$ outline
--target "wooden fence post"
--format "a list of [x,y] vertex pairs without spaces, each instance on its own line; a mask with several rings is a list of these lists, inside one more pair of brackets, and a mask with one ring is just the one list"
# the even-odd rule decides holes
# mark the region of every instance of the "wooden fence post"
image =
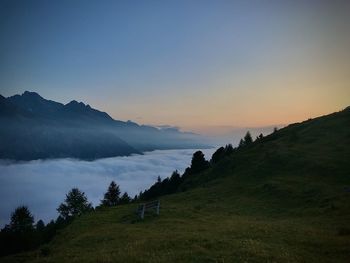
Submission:
[[141,215],[141,219],[144,219],[145,208],[145,204],[142,205]]
[[160,200],[158,200],[156,211],[157,215],[159,215],[160,207]]

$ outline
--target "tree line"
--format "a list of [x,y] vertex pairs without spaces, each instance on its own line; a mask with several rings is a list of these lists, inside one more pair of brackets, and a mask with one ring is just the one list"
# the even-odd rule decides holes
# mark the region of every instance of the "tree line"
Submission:
[[[148,189],[143,192],[141,192],[133,199],[139,201],[145,201],[156,198],[163,195],[171,194],[177,192],[186,190],[186,188],[183,184],[191,175],[200,173],[211,167],[219,162],[224,158],[233,154],[233,153],[248,147],[254,143],[262,141],[264,137],[262,133],[257,136],[255,140],[253,138],[250,132],[248,130],[245,135],[240,141],[237,147],[233,148],[232,144],[228,144],[224,146],[217,149],[213,154],[209,161],[204,158],[204,154],[200,151],[198,151],[193,154],[190,167],[186,168],[182,176],[177,172],[179,171],[174,171],[171,176],[166,178],[162,180],[159,176],[156,182]],[[277,128],[274,128],[273,134],[277,131]]]
[[[57,210],[59,214],[58,219],[50,221],[47,225],[41,220],[34,224],[34,218],[27,206],[21,206],[15,209],[11,216],[10,224],[6,225],[0,232],[0,256],[19,252],[36,248],[40,245],[49,242],[57,232],[71,222],[74,218],[86,213],[105,207],[109,207],[126,204],[133,202],[145,201],[181,191],[181,186],[186,179],[192,175],[200,173],[214,165],[224,158],[239,150],[250,146],[254,142],[249,130],[240,141],[238,147],[234,148],[231,144],[218,148],[213,154],[208,162],[201,151],[197,151],[193,154],[190,167],[186,168],[184,173],[181,176],[177,170],[172,173],[171,176],[162,180],[159,176],[154,184],[149,188],[132,198],[125,192],[121,195],[120,187],[113,180],[110,184],[100,203],[100,205],[94,208],[87,198],[84,192],[76,188],[71,189],[66,195],[64,202],[60,204]],[[261,134],[254,140],[259,143],[265,137]],[[48,251],[42,251],[43,255]],[[278,131],[275,127],[274,132]]]
[[[34,223],[34,217],[27,206],[18,206],[11,215],[10,221],[0,232],[0,256],[16,253],[37,248],[37,247],[50,241],[58,231],[70,223],[75,218],[85,213],[93,211],[102,207],[107,207],[130,203],[132,200],[125,191],[121,196],[120,187],[112,180],[99,206],[95,208],[92,205],[88,200],[84,192],[76,188],[71,189],[66,195],[65,200],[57,208],[59,215],[56,220],[51,220],[46,226],[42,219]],[[47,249],[42,251],[43,254],[47,253]]]

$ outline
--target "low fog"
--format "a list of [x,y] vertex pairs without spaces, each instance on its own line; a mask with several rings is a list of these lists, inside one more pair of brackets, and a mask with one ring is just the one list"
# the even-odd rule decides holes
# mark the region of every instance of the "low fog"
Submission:
[[[57,217],[56,207],[64,200],[66,194],[71,188],[76,187],[84,191],[88,198],[94,205],[98,205],[110,182],[114,180],[119,184],[122,192],[126,191],[132,197],[136,194],[152,185],[158,176],[164,178],[171,175],[174,170],[178,170],[181,174],[190,164],[192,155],[196,150],[156,150],[158,151],[147,152],[143,155],[134,155],[127,157],[115,157],[96,160],[92,162],[72,159],[38,160],[34,161],[15,163],[8,163],[4,162],[0,163],[0,214],[0,226],[2,227],[9,222],[11,213],[18,205],[27,205],[35,217],[35,221],[41,219],[48,223],[48,221]],[[204,149],[206,160],[210,158],[215,149]]]

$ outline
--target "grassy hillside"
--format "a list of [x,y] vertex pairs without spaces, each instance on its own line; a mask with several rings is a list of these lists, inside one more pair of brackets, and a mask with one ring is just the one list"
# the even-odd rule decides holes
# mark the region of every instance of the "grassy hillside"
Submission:
[[133,204],[98,211],[81,216],[61,232],[45,249],[49,251],[49,255],[43,256],[40,250],[4,258],[4,262],[24,261],[33,262],[201,262],[349,262],[350,252],[350,108],[341,112],[291,125],[249,146],[238,150],[201,174],[193,175],[185,181],[183,187],[188,191],[161,197],[161,216],[147,215],[144,221],[139,221],[134,214],[137,205]]

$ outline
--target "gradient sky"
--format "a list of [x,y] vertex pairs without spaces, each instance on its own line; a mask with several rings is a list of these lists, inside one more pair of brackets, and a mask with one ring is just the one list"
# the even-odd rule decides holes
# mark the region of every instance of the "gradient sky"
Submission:
[[205,131],[206,127],[241,126],[260,126],[294,122],[340,110],[350,105],[350,1],[191,1],[76,1],[32,1],[0,0],[0,94],[8,96],[28,90],[37,92],[46,98],[65,103],[75,99],[107,112],[116,119],[126,120],[130,119],[143,124],[167,124],[179,126],[186,130]]

